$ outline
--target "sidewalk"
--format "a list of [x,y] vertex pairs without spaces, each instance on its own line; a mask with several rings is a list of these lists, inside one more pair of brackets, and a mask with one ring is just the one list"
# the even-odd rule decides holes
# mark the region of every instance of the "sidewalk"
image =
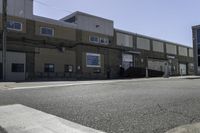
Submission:
[[200,133],[200,123],[196,123],[194,124],[184,125],[170,130],[165,133]]
[[22,82],[18,83],[14,82],[0,82],[0,90],[13,89],[26,89],[41,88],[58,87],[70,86],[83,85],[101,84],[111,83],[124,82],[134,82],[151,81],[169,80],[190,79],[200,79],[200,76],[179,76],[175,77],[165,78],[161,77],[151,78],[147,78],[129,79],[123,79],[105,80],[99,80],[81,81],[58,81],[34,82]]
[[100,131],[81,125],[64,119],[47,113],[19,104],[15,104],[17,105],[12,105],[0,106],[0,126],[2,126],[2,128],[9,133],[106,133],[101,131]]

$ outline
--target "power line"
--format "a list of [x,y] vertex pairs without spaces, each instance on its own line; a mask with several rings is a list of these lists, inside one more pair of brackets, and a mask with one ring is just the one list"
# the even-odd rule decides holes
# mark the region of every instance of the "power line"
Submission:
[[60,7],[52,6],[51,5],[44,3],[46,2],[42,2],[38,0],[34,0],[35,3],[36,1],[36,3],[47,7],[50,8],[62,11],[70,13],[74,13],[73,12],[68,10],[59,8]]

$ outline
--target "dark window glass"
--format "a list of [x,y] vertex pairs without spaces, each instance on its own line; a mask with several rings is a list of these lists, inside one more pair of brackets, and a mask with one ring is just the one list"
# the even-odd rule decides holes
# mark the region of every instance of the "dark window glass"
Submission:
[[75,19],[76,21],[75,17],[76,16],[72,17],[66,20],[64,20],[65,22],[74,23],[75,23]]
[[54,64],[45,64],[44,68],[44,72],[54,72]]
[[73,72],[73,66],[71,65],[65,65],[65,72],[70,73],[68,72]]
[[100,67],[100,55],[88,54],[87,55],[86,60],[87,60],[86,64],[87,62],[87,66],[91,66],[92,67],[93,66]]
[[41,28],[41,33],[42,35],[53,36],[54,34],[54,30],[52,28],[42,27]]
[[200,66],[200,56],[198,56],[198,66]]
[[8,21],[7,24],[7,28],[10,29],[18,30],[22,30],[22,24],[18,22],[12,21]]
[[198,55],[200,55],[200,48],[198,48]]
[[199,45],[200,43],[200,29],[198,29],[197,32],[197,41]]
[[12,72],[24,72],[24,64],[19,64],[13,63],[12,66]]
[[90,42],[99,43],[99,38],[95,36],[90,36]]

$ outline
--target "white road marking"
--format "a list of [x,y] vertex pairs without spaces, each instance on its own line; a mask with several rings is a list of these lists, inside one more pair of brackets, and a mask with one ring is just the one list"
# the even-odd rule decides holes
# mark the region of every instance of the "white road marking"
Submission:
[[130,79],[126,80],[128,79],[124,80],[115,80],[107,81],[109,80],[97,81],[83,81],[76,83],[58,84],[51,84],[51,81],[50,84],[52,85],[48,85],[32,86],[19,87],[9,88],[11,90],[29,89],[36,89],[43,88],[58,87],[64,87],[73,86],[82,85],[86,85],[101,84],[107,84],[112,83],[123,82],[127,82],[131,81],[134,82],[147,80],[151,80],[151,81],[160,79],[161,80],[163,79],[161,78],[154,78],[150,79]]
[[80,125],[76,123],[72,122],[66,120],[53,115],[42,112],[19,104],[14,104],[16,105],[0,106],[0,125],[9,133],[58,133],[104,133],[104,132]]

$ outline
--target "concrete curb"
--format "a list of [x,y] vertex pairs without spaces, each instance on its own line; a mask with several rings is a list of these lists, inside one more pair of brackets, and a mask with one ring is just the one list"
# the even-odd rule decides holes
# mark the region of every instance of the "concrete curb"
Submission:
[[200,133],[200,123],[195,123],[197,124],[193,124],[181,126],[170,130],[165,133]]
[[[114,83],[121,82],[134,82],[151,81],[158,81],[173,80],[190,79],[200,79],[200,76],[178,76],[180,77],[175,77],[165,78],[161,77],[153,78],[148,78],[130,79],[126,79],[108,80],[102,80],[84,81],[65,81],[59,82],[61,81],[55,82],[28,82],[20,83],[10,82],[0,83],[0,90],[10,90],[27,89],[35,89],[44,88],[59,87],[76,86],[81,85],[85,85],[102,84]],[[39,83],[41,84],[38,84]]]

